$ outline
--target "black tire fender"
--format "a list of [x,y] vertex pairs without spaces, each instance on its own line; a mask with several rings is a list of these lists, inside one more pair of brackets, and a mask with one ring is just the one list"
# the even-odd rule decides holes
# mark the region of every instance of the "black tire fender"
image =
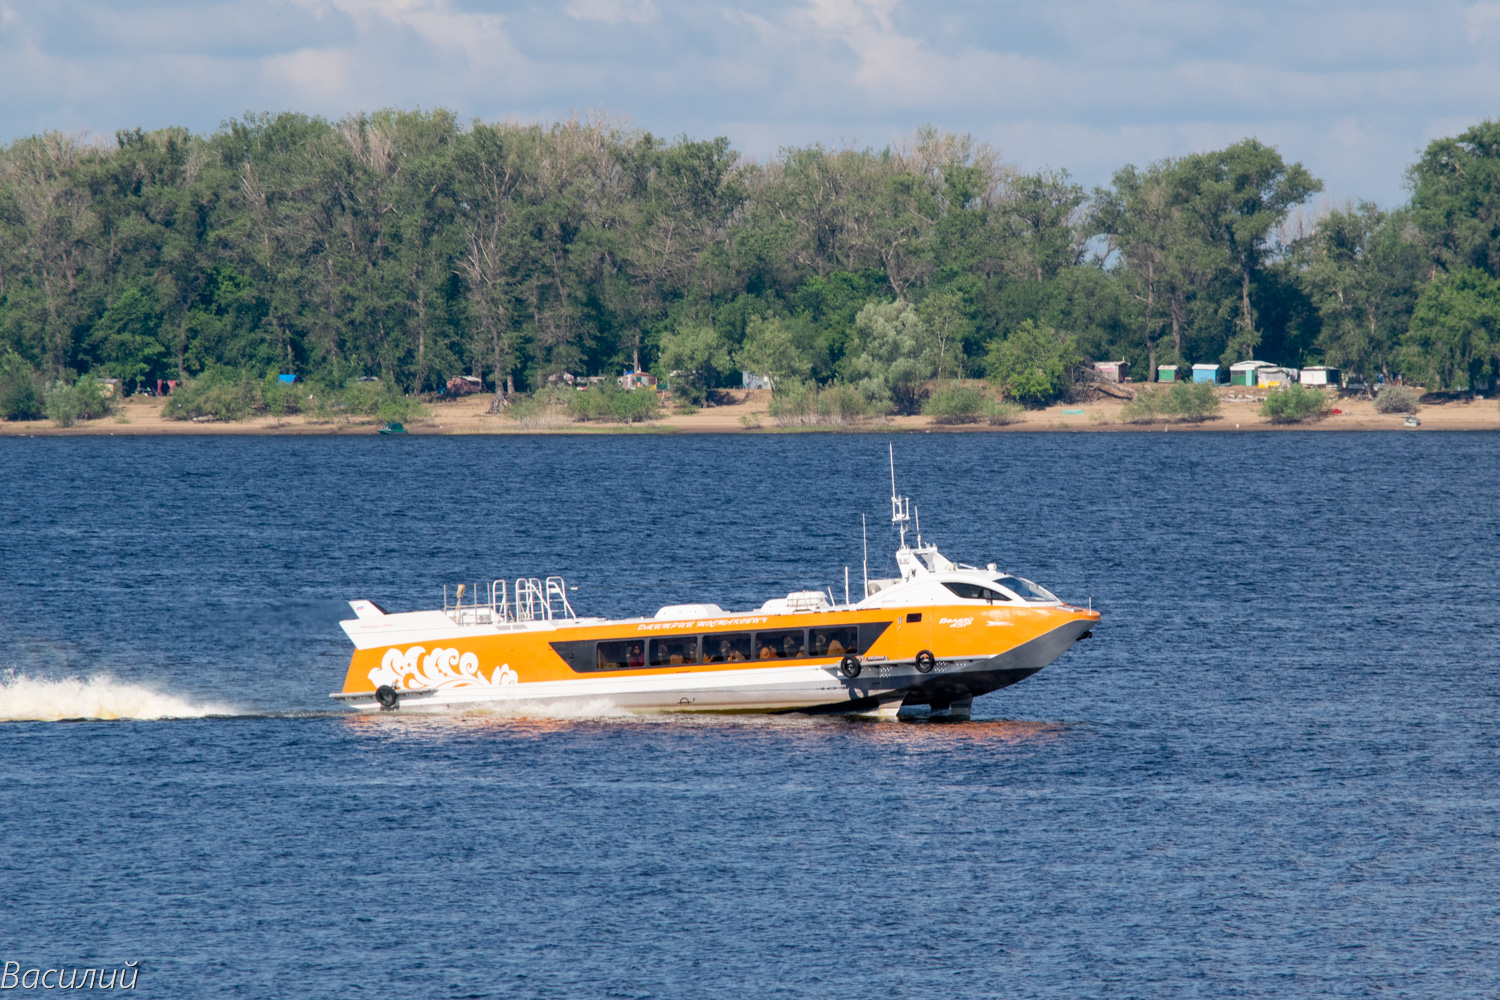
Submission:
[[916,655],[915,662],[915,666],[918,671],[925,674],[933,671],[936,666],[936,659],[931,651],[923,650]]
[[389,685],[382,685],[376,689],[375,696],[383,711],[390,711],[399,707],[399,697],[397,691]]
[[858,658],[851,654],[844,657],[839,666],[840,672],[847,678],[852,679],[858,677],[861,672],[862,666]]

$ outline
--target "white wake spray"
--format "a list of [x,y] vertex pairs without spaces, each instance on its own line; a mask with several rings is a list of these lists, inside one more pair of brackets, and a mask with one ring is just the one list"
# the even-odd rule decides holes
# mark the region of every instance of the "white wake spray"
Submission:
[[0,675],[0,721],[55,721],[84,719],[99,720],[131,719],[144,720],[190,718],[236,713],[232,707],[214,704],[198,704],[136,684],[123,682],[106,674],[86,678],[35,678],[7,671]]
[[506,701],[484,702],[471,706],[457,707],[452,714],[456,717],[471,718],[479,717],[571,721],[641,718],[647,713],[632,712],[605,698],[592,698],[584,700],[532,701]]

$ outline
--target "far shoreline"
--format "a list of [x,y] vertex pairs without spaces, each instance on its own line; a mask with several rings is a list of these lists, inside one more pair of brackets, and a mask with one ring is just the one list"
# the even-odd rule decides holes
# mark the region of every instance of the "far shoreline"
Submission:
[[[505,415],[489,415],[490,395],[479,395],[435,403],[429,416],[406,424],[407,436],[513,435],[548,436],[849,433],[952,433],[956,434],[1108,432],[1179,433],[1258,431],[1500,431],[1500,406],[1492,399],[1479,398],[1423,404],[1416,415],[1421,425],[1407,428],[1404,414],[1378,414],[1370,400],[1336,399],[1333,407],[1343,412],[1306,424],[1275,425],[1259,415],[1259,399],[1246,399],[1246,390],[1222,388],[1219,414],[1201,422],[1124,423],[1119,416],[1124,402],[1111,398],[1026,411],[1009,425],[941,424],[926,416],[873,418],[845,426],[782,426],[768,414],[769,391],[735,391],[732,404],[702,408],[690,413],[667,413],[657,420],[637,424],[583,423],[525,426]],[[236,422],[196,422],[163,419],[160,398],[136,396],[123,400],[116,414],[62,428],[51,421],[0,422],[0,437],[141,436],[353,436],[378,434],[380,422],[315,423],[300,415],[279,419],[267,416]]]

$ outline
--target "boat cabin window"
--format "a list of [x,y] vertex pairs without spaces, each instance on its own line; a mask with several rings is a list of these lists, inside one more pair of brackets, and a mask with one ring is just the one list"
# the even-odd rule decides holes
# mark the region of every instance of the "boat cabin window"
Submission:
[[806,655],[805,630],[797,629],[759,632],[755,633],[755,659],[760,660],[787,659],[800,658]]
[[752,638],[750,633],[720,633],[703,636],[703,663],[743,662],[752,659]]
[[596,663],[599,670],[635,669],[645,666],[645,644],[642,639],[599,642],[596,648]]
[[969,583],[944,581],[943,586],[962,599],[973,600],[984,600],[992,603],[996,601],[1008,602],[1012,599],[1002,592],[985,586]]
[[698,663],[698,636],[678,636],[650,640],[650,665],[654,667],[693,664]]
[[838,656],[858,653],[858,627],[847,627],[812,629],[811,637],[811,655],[815,657]]
[[1011,590],[1020,596],[1023,600],[1031,602],[1050,602],[1059,600],[1054,595],[1032,582],[1013,576],[1004,576],[996,580],[999,584]]

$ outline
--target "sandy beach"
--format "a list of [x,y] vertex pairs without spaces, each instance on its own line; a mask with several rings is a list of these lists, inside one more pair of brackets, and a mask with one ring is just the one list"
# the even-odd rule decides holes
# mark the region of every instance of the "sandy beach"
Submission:
[[[545,426],[526,426],[505,415],[489,415],[490,395],[478,395],[434,403],[429,416],[406,424],[410,434],[683,433],[777,433],[834,430],[849,432],[918,432],[987,433],[1091,431],[1180,432],[1294,430],[1333,431],[1401,430],[1416,433],[1431,431],[1500,431],[1500,407],[1493,398],[1422,404],[1417,415],[1421,426],[1407,429],[1404,415],[1377,413],[1371,400],[1340,398],[1333,404],[1338,412],[1321,421],[1291,426],[1273,425],[1258,413],[1263,392],[1235,387],[1220,387],[1221,407],[1217,417],[1197,423],[1178,422],[1135,424],[1121,421],[1122,401],[1109,399],[1024,412],[1016,422],[996,428],[984,424],[942,425],[925,416],[872,418],[846,428],[784,427],[768,414],[770,391],[749,390],[724,393],[734,402],[682,414],[669,405],[659,419],[636,425],[558,422]],[[278,420],[269,416],[236,422],[196,422],[163,419],[160,398],[137,396],[125,399],[114,415],[62,429],[52,421],[0,422],[0,436],[75,435],[201,435],[205,434],[312,435],[377,433],[382,424],[365,418],[343,423],[315,422],[299,414]]]

